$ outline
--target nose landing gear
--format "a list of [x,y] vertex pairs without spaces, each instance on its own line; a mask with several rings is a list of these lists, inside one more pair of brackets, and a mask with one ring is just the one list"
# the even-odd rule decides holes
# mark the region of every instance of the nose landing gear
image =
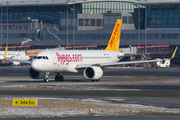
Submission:
[[57,73],[56,77],[55,75],[55,81],[63,81],[64,79],[63,75],[60,74],[60,73]]
[[43,82],[47,82],[48,84],[49,79],[48,81],[49,72],[44,72],[44,75]]

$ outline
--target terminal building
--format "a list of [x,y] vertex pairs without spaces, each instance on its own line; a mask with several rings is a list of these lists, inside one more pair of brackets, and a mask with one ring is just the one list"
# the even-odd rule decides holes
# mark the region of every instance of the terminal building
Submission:
[[[2,40],[1,45],[4,46],[7,44],[7,38],[9,45],[40,46],[42,45],[47,46],[51,45],[58,46],[72,46],[73,44],[79,46],[93,45],[97,45],[103,48],[107,45],[115,23],[117,19],[122,19],[123,24],[122,25],[121,41],[120,42],[121,47],[136,46],[140,46],[136,50],[142,53],[149,52],[149,49],[144,50],[141,46],[161,46],[158,48],[151,48],[154,49],[160,49],[156,51],[161,51],[161,49],[166,49],[166,52],[162,53],[165,55],[167,51],[169,57],[175,46],[180,44],[180,0],[157,0],[145,1],[141,0],[137,1],[133,0],[114,0],[110,1],[106,0],[67,0],[37,1],[27,2],[23,0],[19,2],[7,2],[1,4],[1,16],[0,14],[2,25]],[[163,45],[169,46],[164,48]]]

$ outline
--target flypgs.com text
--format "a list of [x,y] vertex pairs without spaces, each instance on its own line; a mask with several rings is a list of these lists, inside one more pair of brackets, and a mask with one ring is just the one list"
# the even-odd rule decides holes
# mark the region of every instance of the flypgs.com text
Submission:
[[82,62],[83,60],[83,58],[81,54],[59,54],[57,51],[56,53],[58,61],[58,62],[62,62],[59,64],[64,65],[64,64],[67,65],[71,62]]

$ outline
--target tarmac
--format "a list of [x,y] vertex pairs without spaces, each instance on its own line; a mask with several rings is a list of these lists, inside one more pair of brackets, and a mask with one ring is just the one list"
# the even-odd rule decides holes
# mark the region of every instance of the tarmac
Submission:
[[[69,73],[63,73],[65,80],[62,82],[55,82],[54,79],[55,74],[51,74],[49,77],[49,83],[44,83],[41,79],[35,80],[30,78],[28,74],[29,67],[10,67],[0,67],[0,97],[7,97],[11,96],[22,97],[46,97],[63,98],[66,96],[69,98],[77,98],[81,99],[86,98],[92,98],[94,99],[108,101],[108,102],[123,103],[137,104],[155,106],[169,108],[180,108],[180,78],[179,80],[180,74],[180,69],[168,68],[170,69],[157,69],[153,68],[149,69],[139,68],[129,68],[113,67],[104,69],[104,75],[100,82],[93,82],[85,79],[82,73],[77,74]],[[21,90],[18,88],[23,86],[23,89],[28,86],[37,87],[47,87],[47,89],[33,89],[35,90],[29,89]],[[54,87],[68,87],[74,90],[68,89],[62,90],[54,89]],[[138,118],[138,120],[143,118],[141,115],[140,117],[129,117],[125,119],[131,120],[131,119],[135,120]],[[164,118],[168,118],[172,117],[175,118],[179,118],[179,115],[173,115],[168,117],[160,115],[160,117]],[[145,116],[149,119],[153,119],[160,118],[155,115],[155,118],[151,116]],[[125,99],[122,101],[116,101],[116,99]],[[10,89],[6,89],[4,88],[10,87]],[[103,117],[97,119],[104,119]],[[86,119],[91,119],[87,117]]]

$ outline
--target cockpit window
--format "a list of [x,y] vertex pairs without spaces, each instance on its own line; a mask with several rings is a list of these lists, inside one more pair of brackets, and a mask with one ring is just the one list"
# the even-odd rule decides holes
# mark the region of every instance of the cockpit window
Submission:
[[42,56],[38,56],[37,59],[42,59]]
[[46,56],[35,56],[34,59],[43,59],[48,60],[48,57]]

